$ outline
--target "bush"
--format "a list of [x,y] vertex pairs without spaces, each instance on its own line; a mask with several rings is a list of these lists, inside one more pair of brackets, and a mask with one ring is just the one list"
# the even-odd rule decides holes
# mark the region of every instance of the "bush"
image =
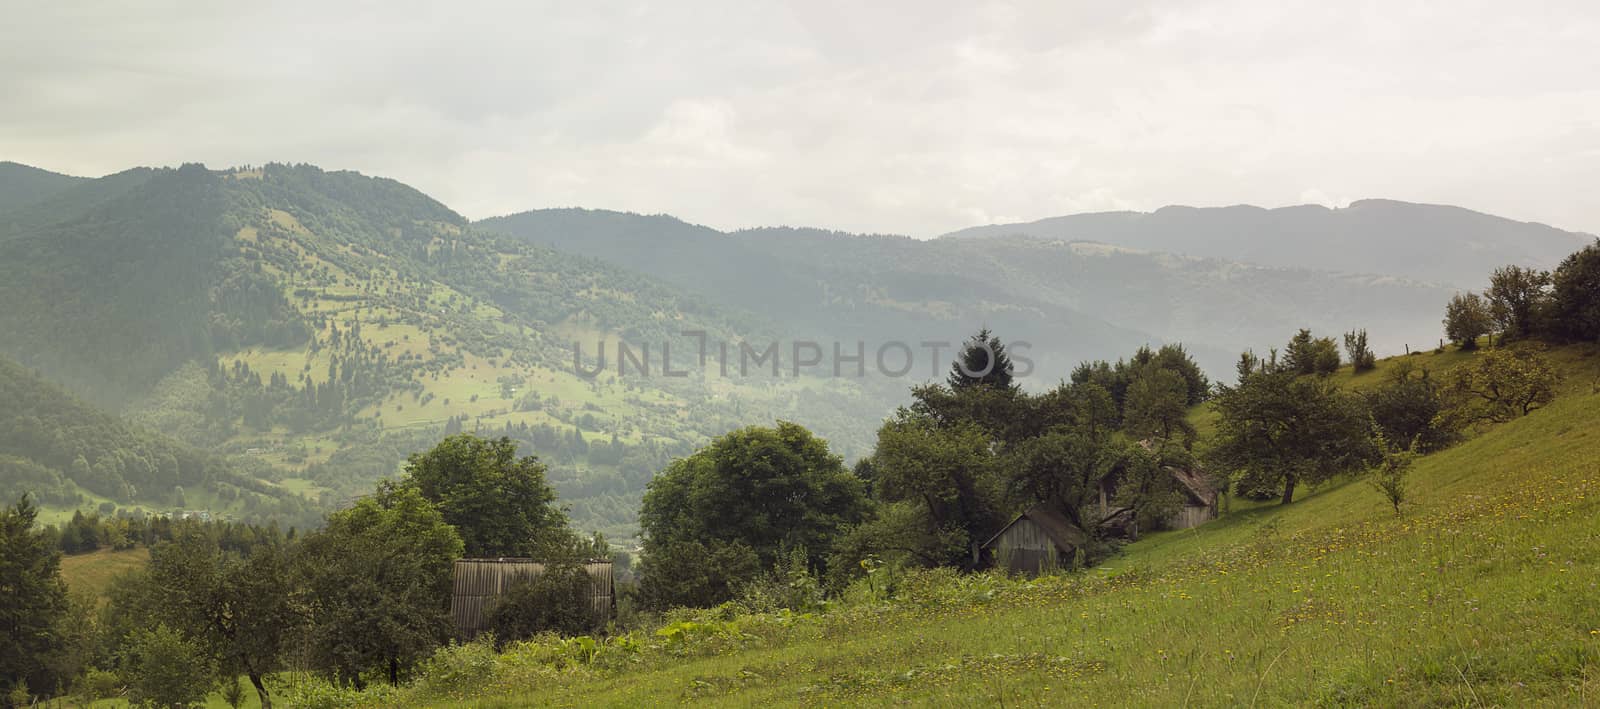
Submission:
[[418,666],[418,683],[424,690],[437,695],[459,696],[465,694],[469,695],[478,688],[487,685],[496,674],[500,659],[496,651],[494,636],[486,634],[467,644],[453,644],[440,649]]
[[1351,362],[1355,373],[1360,373],[1374,369],[1376,365],[1376,356],[1369,346],[1367,332],[1363,330],[1348,332],[1344,337],[1344,346]]
[[542,632],[553,632],[565,635],[577,635],[593,631],[598,624],[593,607],[593,579],[583,564],[575,562],[549,563],[541,574],[518,579],[503,593],[489,612],[488,625],[494,635],[504,641],[525,639]]
[[1460,437],[1459,426],[1449,419],[1439,417],[1445,406],[1444,398],[1437,383],[1426,368],[1420,368],[1408,360],[1401,360],[1389,371],[1385,383],[1362,391],[1362,396],[1379,431],[1387,440],[1404,444],[1415,442],[1418,452],[1425,453],[1442,449],[1456,442]]
[[89,669],[81,680],[77,683],[78,693],[83,696],[90,699],[108,699],[121,696],[125,690],[125,686],[121,679],[116,673],[98,669]]
[[800,612],[820,610],[824,605],[824,593],[820,583],[809,567],[808,558],[804,549],[797,547],[778,563],[771,572],[747,583],[741,590],[739,603],[752,612],[765,613],[785,609]]
[[204,650],[177,631],[162,624],[150,630],[137,630],[131,638],[123,658],[124,680],[127,684],[129,702],[136,705],[147,704],[166,707],[181,707],[193,704],[202,704],[215,683],[216,669],[213,660]]

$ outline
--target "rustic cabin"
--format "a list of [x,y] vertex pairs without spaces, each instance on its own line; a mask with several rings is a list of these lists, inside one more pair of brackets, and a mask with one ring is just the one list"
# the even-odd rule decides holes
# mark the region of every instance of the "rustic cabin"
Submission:
[[1080,556],[1079,552],[1088,541],[1088,536],[1061,513],[1045,503],[1039,503],[1029,508],[1008,524],[981,546],[982,555],[995,566],[1016,573],[1035,575],[1074,566]]
[[[1218,517],[1219,490],[1203,472],[1167,466],[1165,470],[1172,477],[1182,498],[1182,503],[1162,525],[1163,529],[1187,529],[1196,527]],[[1099,493],[1101,518],[1100,529],[1115,536],[1137,538],[1140,531],[1134,521],[1132,511],[1126,508],[1113,506],[1111,502],[1118,480],[1114,472],[1101,480]]]
[[[488,615],[497,598],[519,579],[535,577],[544,571],[544,564],[525,558],[456,559],[453,570],[453,591],[451,605],[451,616],[458,636],[470,640],[487,627]],[[592,581],[594,611],[597,618],[603,620],[611,618],[614,612],[614,590],[611,561],[590,561],[585,565]]]

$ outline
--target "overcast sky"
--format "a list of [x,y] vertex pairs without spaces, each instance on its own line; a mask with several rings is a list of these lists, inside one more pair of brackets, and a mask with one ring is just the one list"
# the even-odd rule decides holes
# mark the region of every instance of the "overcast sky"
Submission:
[[537,207],[574,206],[664,212],[721,228],[784,224],[929,236],[970,225],[1110,209],[1152,209],[1167,204],[1340,204],[1366,196],[1446,203],[1577,230],[1600,232],[1600,10],[1595,3],[1212,2],[872,3],[807,0],[791,3],[573,3],[257,2],[0,2],[0,158],[87,176],[143,165],[304,162],[401,179],[475,219]]

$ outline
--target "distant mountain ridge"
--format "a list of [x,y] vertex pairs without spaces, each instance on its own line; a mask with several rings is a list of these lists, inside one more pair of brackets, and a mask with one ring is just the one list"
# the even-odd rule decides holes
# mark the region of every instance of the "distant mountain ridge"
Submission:
[[10,161],[0,161],[0,212],[37,202],[68,188],[87,181],[89,179],[57,173]]
[[780,227],[723,232],[660,215],[649,216],[599,210],[533,210],[477,222],[479,228],[507,233],[551,248],[585,255],[645,273],[720,302],[733,303],[787,325],[790,335],[920,341],[986,324],[1004,336],[1030,342],[1040,361],[1038,385],[1048,385],[1082,359],[1121,357],[1145,343],[1183,342],[1213,374],[1228,372],[1240,349],[1276,347],[1297,328],[1308,326],[1329,334],[1366,327],[1382,351],[1399,351],[1414,337],[1434,330],[1450,289],[1395,276],[1358,275],[1287,268],[1030,237],[919,240],[900,236],[862,236],[818,229]]
[[1350,273],[1387,274],[1462,288],[1478,288],[1495,267],[1511,264],[1548,268],[1596,237],[1591,234],[1566,231],[1542,224],[1516,221],[1452,206],[1420,204],[1384,199],[1367,199],[1339,208],[1305,205],[1269,209],[1245,205],[1210,208],[1167,206],[1152,212],[1102,212],[1053,217],[1030,222],[972,227],[944,235],[941,239],[969,239],[1011,236],[1098,242],[1141,249],[1282,267],[1309,268]]

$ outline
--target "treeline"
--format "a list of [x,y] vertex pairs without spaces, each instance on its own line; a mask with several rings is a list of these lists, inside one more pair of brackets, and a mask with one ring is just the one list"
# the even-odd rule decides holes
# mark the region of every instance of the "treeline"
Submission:
[[1476,348],[1480,338],[1490,334],[1499,342],[1542,338],[1559,341],[1592,342],[1600,339],[1600,300],[1595,297],[1600,288],[1600,241],[1566,257],[1553,272],[1511,265],[1498,269],[1490,276],[1488,287],[1481,293],[1469,291],[1454,296],[1446,308],[1444,325],[1447,338],[1464,350]]
[[[310,670],[338,684],[359,688],[374,680],[401,682],[418,662],[455,636],[448,614],[453,560],[463,557],[534,557],[545,561],[549,572],[514,589],[489,613],[494,627],[507,640],[549,630],[591,631],[601,620],[592,615],[590,580],[580,564],[610,551],[602,538],[581,538],[571,530],[536,457],[517,457],[515,443],[459,434],[410,459],[404,476],[329,517],[324,528],[299,536],[270,527],[164,520],[101,520],[82,514],[61,530],[36,525],[37,510],[27,497],[0,513],[0,586],[15,591],[6,606],[9,622],[0,627],[0,688],[13,706],[69,692],[88,697],[122,696],[137,704],[184,706],[199,703],[215,688],[237,697],[243,675],[265,706],[272,706],[271,674],[287,669]],[[113,582],[106,607],[96,612],[92,599],[71,599],[59,575],[60,548],[130,537],[152,545],[150,566]]]
[[[914,388],[912,404],[899,410],[878,430],[876,451],[849,471],[824,443],[796,424],[741,429],[672,464],[649,484],[640,515],[644,541],[637,600],[646,609],[710,605],[741,598],[757,604],[803,576],[817,593],[837,589],[875,566],[977,568],[986,563],[977,547],[1017,513],[1041,502],[1057,509],[1090,537],[1086,562],[1111,552],[1119,537],[1161,527],[1180,503],[1180,492],[1169,468],[1192,466],[1194,430],[1185,418],[1189,405],[1207,398],[1210,384],[1182,347],[1144,348],[1124,361],[1086,363],[1057,388],[1032,396],[1013,383],[1012,365],[1001,341],[985,329],[967,341],[946,382]],[[1109,506],[1133,517],[1111,528]]]
[[9,474],[0,476],[0,491],[13,496],[37,490],[42,498],[54,504],[81,504],[71,482],[97,494],[123,501],[166,498],[176,485],[199,486],[224,476],[224,463],[209,454],[133,428],[82,403],[13,362],[0,357],[0,399],[8,403],[0,409],[0,450],[7,451],[0,463]]
[[29,493],[38,502],[55,506],[78,508],[94,504],[84,491],[110,499],[112,508],[136,513],[142,505],[157,508],[188,508],[188,496],[203,491],[209,498],[226,504],[239,503],[238,516],[250,522],[274,518],[302,523],[313,516],[308,501],[241,474],[219,456],[183,444],[101,412],[38,377],[12,361],[0,357],[0,399],[9,403],[0,410],[0,493],[14,498]]

